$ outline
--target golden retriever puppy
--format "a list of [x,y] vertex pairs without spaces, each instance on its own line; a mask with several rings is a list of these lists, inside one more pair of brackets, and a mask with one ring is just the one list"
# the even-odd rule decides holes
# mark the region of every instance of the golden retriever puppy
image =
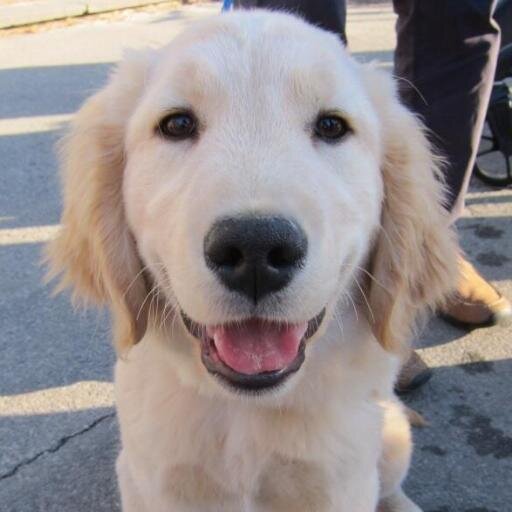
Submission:
[[420,510],[400,490],[412,453],[409,424],[392,390],[401,355],[418,313],[442,300],[455,279],[455,243],[442,207],[442,187],[436,177],[436,167],[419,121],[398,102],[392,81],[382,73],[355,63],[335,36],[287,14],[256,11],[221,15],[192,26],[163,49],[131,54],[120,64],[105,88],[83,105],[63,146],[63,229],[48,251],[53,274],[62,273],[61,286],[73,286],[76,296],[107,303],[113,312],[113,334],[119,355],[114,376],[122,445],[117,467],[124,512],[411,512]]

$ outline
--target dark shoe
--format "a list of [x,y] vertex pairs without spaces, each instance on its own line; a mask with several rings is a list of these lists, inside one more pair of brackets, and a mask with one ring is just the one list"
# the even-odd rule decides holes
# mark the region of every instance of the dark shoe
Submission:
[[432,371],[415,351],[412,351],[410,356],[406,363],[403,365],[396,383],[395,384],[395,392],[399,395],[403,395],[417,389],[426,383],[432,376]]
[[472,327],[496,325],[509,325],[512,321],[512,304],[480,275],[470,262],[460,256],[459,261],[460,276],[456,293],[442,310],[441,315],[450,322],[460,326]]

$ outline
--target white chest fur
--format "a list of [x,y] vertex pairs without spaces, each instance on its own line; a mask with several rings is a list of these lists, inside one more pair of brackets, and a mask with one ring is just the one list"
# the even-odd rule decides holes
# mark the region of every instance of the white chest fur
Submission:
[[[116,391],[123,446],[123,451],[118,464],[125,512],[148,510],[152,512],[229,512],[288,512],[300,510],[306,512],[369,512],[374,510],[378,499],[377,463],[381,452],[382,412],[376,401],[378,393],[376,386],[391,379],[393,364],[388,361],[375,365],[380,349],[374,342],[338,344],[333,349],[325,339],[309,359],[322,359],[330,352],[323,365],[306,364],[296,386],[283,399],[271,404],[256,399],[206,394],[182,384],[176,375],[160,340],[147,336],[130,354],[127,360],[118,362],[116,369]],[[368,379],[367,364],[372,368],[372,377]]]

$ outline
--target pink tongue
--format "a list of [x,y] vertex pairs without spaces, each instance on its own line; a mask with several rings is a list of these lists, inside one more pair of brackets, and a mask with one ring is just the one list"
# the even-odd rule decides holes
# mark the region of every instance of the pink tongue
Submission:
[[291,364],[297,356],[301,340],[307,330],[307,322],[289,326],[282,324],[265,322],[257,319],[252,319],[237,325],[209,327],[207,331],[208,336],[213,338],[214,344],[220,358],[225,364],[237,372],[250,375],[268,371],[280,370]]

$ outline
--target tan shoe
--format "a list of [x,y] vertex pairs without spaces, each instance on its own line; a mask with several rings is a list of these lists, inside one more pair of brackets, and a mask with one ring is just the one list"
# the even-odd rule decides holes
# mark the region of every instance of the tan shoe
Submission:
[[441,312],[442,316],[447,320],[458,325],[463,325],[467,327],[487,326],[496,324],[507,325],[512,321],[512,304],[480,275],[473,265],[463,258],[459,257],[460,278],[456,293]]
[[395,391],[399,396],[410,392],[418,388],[427,382],[432,377],[432,371],[415,351],[412,351],[406,363],[402,367],[399,376],[395,385]]

